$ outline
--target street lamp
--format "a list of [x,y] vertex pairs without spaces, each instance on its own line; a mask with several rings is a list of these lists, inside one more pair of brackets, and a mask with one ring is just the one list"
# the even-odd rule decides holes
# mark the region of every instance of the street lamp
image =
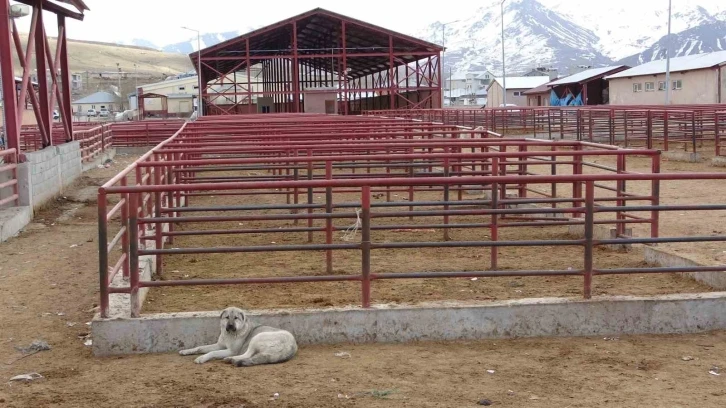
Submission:
[[[442,48],[443,46],[442,55],[442,61],[441,65],[442,69],[442,75],[445,75],[445,29],[447,25],[455,23],[461,20],[456,20],[442,24]],[[442,80],[442,85],[441,106],[443,110],[445,101],[445,96],[443,90],[443,86],[445,85],[445,81]],[[451,85],[450,86],[449,94],[451,97]],[[451,80],[450,83],[451,84]]]
[[672,2],[673,1],[669,0],[668,15],[668,31],[666,51],[666,99],[665,104],[668,105],[670,104],[670,92],[671,88],[670,77],[670,49],[672,44],[671,41],[671,30]]
[[197,112],[197,118],[201,117],[203,116],[202,99],[202,80],[201,57],[201,48],[200,31],[198,30],[186,27],[181,28],[197,33],[198,45],[198,65],[197,69],[198,73],[198,89]]
[[507,104],[506,83],[506,75],[505,56],[504,33],[504,9],[503,7],[505,0],[501,0],[500,6],[501,18],[501,30],[502,52],[502,77],[503,85],[502,83],[503,91],[503,105],[506,109]]

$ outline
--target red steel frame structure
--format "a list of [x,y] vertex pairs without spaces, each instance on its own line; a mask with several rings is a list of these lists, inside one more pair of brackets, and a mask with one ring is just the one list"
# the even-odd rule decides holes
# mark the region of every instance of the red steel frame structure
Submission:
[[[72,5],[77,11],[70,10],[50,0],[16,0],[32,7],[31,22],[27,45],[24,49],[14,20],[9,19],[10,6],[9,0],[0,0],[0,68],[3,80],[3,90],[6,118],[7,148],[20,150],[20,135],[23,111],[18,102],[30,97],[42,141],[42,148],[53,144],[53,126],[52,113],[57,105],[63,127],[64,141],[73,141],[73,127],[70,84],[70,74],[68,60],[66,18],[84,20],[83,12],[89,10],[82,0],[68,0],[62,2]],[[45,30],[44,11],[55,14],[57,18],[58,32],[57,46],[53,55]],[[23,73],[19,94],[15,90],[12,48],[15,48]],[[30,81],[31,67],[31,58],[35,59],[38,78],[37,96]],[[17,158],[22,161],[22,154]]]
[[[201,51],[202,108],[204,115],[223,115],[258,112],[258,107],[252,102],[257,98],[271,98],[274,107],[273,112],[305,113],[305,95],[313,93],[335,95],[338,113],[350,114],[372,109],[421,108],[440,108],[442,81],[440,60],[441,46],[401,34],[319,8],[205,49]],[[190,57],[196,68],[198,64],[199,53],[191,53]]]

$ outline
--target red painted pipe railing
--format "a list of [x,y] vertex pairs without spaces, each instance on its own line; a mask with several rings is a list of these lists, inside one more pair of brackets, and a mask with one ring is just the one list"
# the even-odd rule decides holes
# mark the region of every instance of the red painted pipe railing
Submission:
[[723,105],[673,105],[666,108],[662,106],[609,106],[565,107],[526,107],[486,109],[407,109],[380,111],[365,111],[364,115],[405,118],[473,128],[478,127],[511,135],[521,134],[552,139],[567,139],[623,145],[627,146],[640,145],[650,148],[659,147],[665,150],[682,150],[694,152],[711,148],[711,144],[715,144],[715,154],[720,156],[726,119]]
[[9,206],[17,206],[19,197],[18,192],[17,166],[18,160],[16,149],[9,149],[5,150],[0,150],[0,209]]

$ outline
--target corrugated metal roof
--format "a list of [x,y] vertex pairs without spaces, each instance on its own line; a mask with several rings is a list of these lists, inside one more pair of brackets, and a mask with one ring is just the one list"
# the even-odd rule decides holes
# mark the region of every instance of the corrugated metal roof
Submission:
[[[535,76],[531,77],[506,77],[506,85],[507,89],[531,89],[537,87],[550,81],[549,76]],[[490,86],[496,82],[502,86],[502,78],[495,78],[490,85]]]
[[592,78],[598,77],[611,71],[613,71],[627,66],[620,65],[616,66],[610,66],[598,68],[589,69],[566,77],[553,81],[549,86],[555,86],[568,84],[572,84],[584,82]]
[[100,91],[73,102],[73,104],[86,104],[109,103],[116,103],[120,100],[117,96],[111,93]]
[[[693,70],[710,68],[716,66],[721,65],[726,63],[726,51],[721,51],[717,52],[693,55],[681,57],[672,58],[670,62],[671,66],[671,72],[676,72]],[[666,73],[666,59],[646,63],[630,69],[605,77],[605,79],[610,79]]]

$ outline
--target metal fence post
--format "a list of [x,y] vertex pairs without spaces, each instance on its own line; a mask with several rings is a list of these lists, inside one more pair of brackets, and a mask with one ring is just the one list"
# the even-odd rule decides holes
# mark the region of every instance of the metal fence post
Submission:
[[[495,213],[491,214],[490,240],[495,243],[498,239],[498,215]],[[494,182],[491,186],[492,190],[491,195],[491,207],[493,210],[497,210],[499,206],[499,183]],[[498,247],[492,246],[490,249],[490,270],[497,270],[498,266]],[[499,176],[499,158],[493,156],[491,166],[491,173],[493,177]]]
[[[449,217],[448,212],[450,207],[449,207],[448,203],[450,199],[450,186],[448,183],[443,185],[443,198],[445,203],[444,208],[445,213],[443,218],[444,226],[445,224],[443,238],[445,242],[450,240],[449,228],[447,227],[449,223]],[[443,164],[444,178],[448,179],[450,175],[450,163],[448,158],[445,158]],[[444,149],[446,153],[449,153],[449,149],[448,147]]]
[[[333,209],[333,198],[332,187],[326,187],[326,212],[328,216],[326,219],[326,244],[331,245],[333,242],[333,221],[332,217]],[[333,251],[330,249],[326,249],[326,270],[328,274],[332,274],[333,269],[332,264]],[[332,161],[328,160],[325,164],[326,180],[332,180],[333,177],[332,172]]]
[[363,308],[370,308],[370,284],[371,262],[371,200],[371,190],[370,186],[364,186],[361,193],[362,213],[362,239],[361,243],[362,257],[361,263],[362,267],[362,304]]
[[107,221],[107,205],[106,194],[104,190],[99,190],[98,197],[98,237],[99,259],[100,298],[100,313],[102,318],[107,318],[109,310],[109,275],[108,277],[109,268],[107,243],[107,234],[108,230]]
[[129,250],[130,258],[130,277],[129,281],[130,285],[130,311],[131,317],[138,317],[140,309],[139,298],[139,256],[138,252],[139,242],[138,214],[139,210],[139,193],[130,193],[130,205],[131,209],[129,221],[130,227],[130,246]]
[[593,260],[594,252],[594,181],[586,181],[586,192],[585,196],[586,200],[585,207],[585,231],[584,266],[583,270],[584,274],[584,299],[590,299],[592,295]]
[[[651,238],[659,238],[659,210],[653,209],[651,212]],[[651,205],[655,207],[660,205],[660,180],[652,180],[651,189],[652,198],[651,201]],[[660,173],[661,152],[657,152],[657,154],[653,156],[652,167],[652,173],[655,174]]]

